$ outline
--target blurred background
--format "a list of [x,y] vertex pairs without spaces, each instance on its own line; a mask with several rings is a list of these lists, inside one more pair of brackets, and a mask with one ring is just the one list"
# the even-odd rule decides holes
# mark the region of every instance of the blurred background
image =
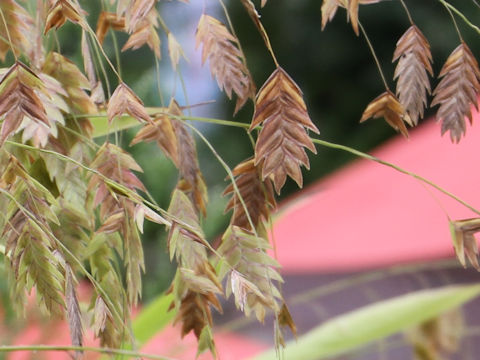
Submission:
[[[364,38],[356,36],[347,21],[345,9],[340,9],[332,22],[321,31],[321,0],[269,0],[264,8],[259,11],[279,62],[302,89],[311,118],[320,131],[320,138],[368,152],[398,134],[382,120],[370,120],[359,125],[359,120],[367,104],[385,90],[371,53]],[[134,89],[147,106],[166,106],[173,95],[181,105],[193,108],[184,110],[188,115],[231,120],[246,123],[251,121],[253,106],[251,101],[233,118],[234,101],[230,101],[219,90],[207,66],[201,66],[200,49],[195,49],[195,30],[202,11],[226,21],[222,8],[216,1],[192,1],[188,4],[178,1],[160,1],[158,5],[164,21],[183,47],[186,58],[181,60],[179,74],[173,74],[169,61],[166,35],[160,30],[163,58],[156,73],[156,64],[152,52],[146,47],[122,54],[120,65],[125,82]],[[406,14],[399,1],[385,0],[377,4],[360,6],[360,18],[378,57],[390,88],[394,90],[392,57],[397,41],[410,25]],[[448,56],[460,43],[450,16],[438,0],[405,0],[414,21],[430,42],[433,58],[434,73],[438,74]],[[274,69],[274,64],[255,27],[239,1],[230,0],[225,2],[257,87],[261,87]],[[221,195],[228,182],[224,180],[227,175],[206,145],[196,137],[200,166],[209,189],[208,213],[203,223],[208,239],[213,241],[222,234],[229,218],[222,213],[227,200]],[[143,301],[147,303],[167,288],[174,273],[174,267],[168,259],[165,242],[166,234],[163,227],[147,223],[145,227],[144,243],[146,260]],[[178,174],[172,163],[158,151],[154,144],[139,144],[129,149],[143,168],[142,180],[160,206],[167,208]],[[253,147],[246,132],[242,129],[197,122],[193,122],[231,168],[253,154]],[[317,155],[309,154],[311,170],[303,170],[305,188],[309,188],[323,177],[355,160],[349,153],[317,146]],[[76,27],[68,23],[57,32],[63,52],[81,62],[80,47],[80,33]],[[386,277],[376,293],[367,289],[363,300],[355,306],[398,293],[399,287],[393,292]],[[462,36],[476,56],[480,50],[477,33],[457,18]],[[476,274],[455,272],[453,277],[433,276],[432,284],[443,284],[476,280]],[[478,19],[480,10],[474,1],[452,0],[452,4],[473,19]],[[302,289],[315,287],[338,279],[338,275],[330,275],[320,279],[315,274],[303,280]],[[115,43],[124,44],[127,35],[118,33],[114,37],[107,36],[104,46],[111,59],[115,59]],[[85,1],[81,3],[95,26],[101,2]],[[279,203],[299,192],[295,183],[289,179],[279,199]],[[423,274],[411,275],[413,280],[404,286],[405,292],[421,288]],[[119,141],[127,147],[137,130],[133,129],[122,134]],[[299,294],[294,285],[302,283],[296,275],[287,276],[287,284],[293,284],[292,292]],[[10,319],[5,282],[0,281],[7,317]],[[327,312],[331,317],[345,309],[331,307]],[[425,118],[432,117],[433,111],[427,110]],[[360,359],[373,359],[368,355],[361,355]],[[271,332],[264,329],[260,332],[269,336]],[[440,126],[436,125],[437,136],[440,137]],[[433,89],[439,80],[431,80]],[[446,144],[450,140],[445,137],[442,141]],[[359,293],[354,286],[351,291]],[[246,332],[254,331],[246,327]]]

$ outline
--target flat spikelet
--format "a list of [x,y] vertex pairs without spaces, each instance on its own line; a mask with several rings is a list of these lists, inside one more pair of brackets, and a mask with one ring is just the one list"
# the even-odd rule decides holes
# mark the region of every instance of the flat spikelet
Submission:
[[478,259],[478,255],[479,253],[477,241],[475,237],[476,233],[480,232],[480,218],[474,218],[470,219],[466,219],[453,221],[449,222],[452,240],[457,258],[462,266],[466,268],[466,257],[472,266],[478,271],[480,271],[480,265]]
[[285,183],[287,175],[294,179],[301,188],[303,181],[300,166],[303,165],[309,168],[309,161],[305,151],[305,147],[316,153],[316,150],[306,131],[307,128],[318,134],[318,130],[309,117],[300,89],[287,73],[279,66],[271,75],[259,91],[256,98],[255,111],[251,125],[250,130],[263,123],[263,127],[258,137],[255,149],[255,165],[261,164],[262,174],[262,179],[271,177],[278,194]]
[[[206,205],[208,201],[207,188],[199,166],[197,153],[194,139],[183,121],[174,118],[171,119],[177,142],[177,156],[178,162],[177,166],[181,177],[177,187],[189,196],[197,211],[205,216],[206,214]],[[183,116],[182,112],[177,102],[172,99],[168,109],[169,114],[173,117]]]
[[117,232],[123,237],[123,258],[125,265],[125,272],[128,298],[131,304],[135,304],[141,294],[141,274],[144,269],[144,259],[141,241],[135,222],[135,204],[131,199],[136,196],[136,189],[145,191],[145,187],[132,171],[143,171],[132,157],[122,149],[112,144],[105,143],[99,150],[91,166],[104,176],[122,185],[130,191],[129,193],[106,182],[102,176],[94,175],[90,180],[88,190],[95,192],[94,206],[100,205],[100,220],[102,224],[96,232],[110,234]]
[[162,58],[161,57],[161,42],[157,32],[158,25],[158,14],[155,8],[153,6],[149,13],[142,20],[137,23],[133,29],[129,38],[123,47],[122,52],[130,49],[134,50],[138,49],[144,45],[148,45],[158,59]]
[[172,66],[175,71],[177,70],[177,67],[181,57],[182,57],[186,58],[182,48],[174,36],[170,31],[168,34],[168,49],[171,62]]
[[116,13],[106,12],[107,11],[102,11],[99,16],[97,23],[96,31],[96,35],[100,44],[103,44],[104,39],[107,32],[110,28],[114,30],[123,31],[125,30],[125,18],[117,15]]
[[14,302],[21,302],[25,295],[35,286],[39,301],[49,313],[60,315],[65,309],[65,303],[62,295],[64,287],[64,276],[59,269],[59,258],[55,256],[56,244],[51,235],[50,224],[59,224],[58,219],[52,209],[57,203],[52,194],[43,186],[28,174],[26,170],[15,157],[11,156],[0,180],[10,193],[12,198],[4,209],[5,225],[1,231],[1,235],[5,242],[5,253],[8,270],[12,272],[15,281],[11,284],[14,294]]
[[210,306],[215,307],[220,313],[222,309],[216,295],[222,293],[222,287],[217,277],[215,270],[208,261],[204,235],[199,224],[199,218],[193,205],[185,193],[177,189],[173,193],[168,213],[188,226],[188,228],[175,222],[170,229],[168,237],[168,245],[171,258],[175,257],[179,266],[170,290],[175,297],[170,307],[178,310],[174,323],[181,322],[182,326],[181,333],[182,337],[192,331],[198,339],[198,353],[209,349],[215,355],[215,348],[211,329],[213,324]]
[[276,282],[283,282],[282,278],[278,272],[279,264],[267,254],[266,250],[270,247],[268,241],[249,232],[235,226],[232,226],[227,229],[222,238],[222,243],[218,249],[219,253],[226,258],[229,266],[221,266],[220,273],[221,278],[228,273],[228,282],[230,286],[226,286],[226,293],[227,297],[233,293],[237,307],[244,311],[247,316],[253,311],[259,321],[263,323],[267,309],[274,311],[277,315],[280,309],[276,299],[283,299],[276,285]]
[[[270,212],[276,205],[272,183],[268,178],[262,183],[259,169],[254,165],[254,159],[249,159],[241,163],[234,168],[233,173],[239,192],[245,204],[254,227],[258,229],[259,225],[268,220]],[[236,226],[249,231],[253,231],[248,219],[244,208],[237,193],[234,190],[233,184],[231,184],[224,190],[224,195],[232,195],[226,206],[225,212],[233,209],[233,214],[230,223]]]
[[408,138],[408,131],[405,125],[404,121],[411,125],[411,122],[402,105],[391,91],[388,90],[383,93],[372,101],[367,107],[362,116],[360,123],[370,118],[376,118],[383,117],[387,122],[391,126],[396,130],[401,132],[404,136]]
[[126,13],[126,29],[128,33],[133,33],[138,27],[140,23],[144,21],[147,16],[151,11],[155,4],[156,0],[131,0],[129,6],[126,10],[125,15]]
[[352,22],[352,27],[357,36],[359,33],[359,25],[358,20],[359,4],[371,4],[379,2],[383,0],[324,0],[321,7],[322,17],[322,31],[328,22],[332,21],[337,11],[338,7],[343,7],[347,9],[348,19]]
[[[15,0],[2,0],[0,3],[0,9],[6,22],[2,20],[0,22],[0,60],[3,62],[9,50],[13,51],[17,55],[23,52],[23,53],[28,55],[31,53],[33,46],[33,42],[30,37],[35,33],[33,20],[23,7],[18,4]],[[9,37],[14,48],[10,49]],[[7,28],[5,28],[5,22],[6,24]]]
[[117,87],[111,97],[107,107],[107,114],[109,122],[112,122],[114,118],[123,114],[126,113],[135,118],[141,122],[143,121],[148,122],[150,121],[150,117],[146,111],[141,100],[126,84],[122,82]]
[[74,63],[60,54],[55,52],[50,52],[46,57],[42,70],[46,74],[54,78],[60,83],[67,94],[64,98],[69,107],[70,111],[76,114],[90,114],[97,113],[97,107],[86,92],[85,90],[90,90],[90,85],[89,81],[78,68]]
[[20,62],[16,62],[4,76],[0,83],[0,118],[3,118],[0,136],[0,146],[4,143],[6,139],[18,129],[25,117],[42,126],[49,127],[49,123],[45,109],[36,91],[47,93],[44,85],[40,78],[31,71],[30,69]]
[[84,17],[85,12],[80,8],[78,4],[69,0],[58,0],[56,1],[51,1],[51,5],[48,10],[46,19],[45,24],[45,28],[44,32],[45,34],[52,28],[58,29],[65,24],[66,21],[68,20],[81,26],[87,31],[88,27]]
[[472,115],[471,110],[472,104],[478,111],[478,97],[480,90],[480,70],[477,62],[471,51],[463,41],[449,56],[439,75],[442,79],[433,92],[434,98],[430,106],[440,105],[436,115],[437,120],[442,122],[441,130],[442,136],[445,132],[450,131],[450,137],[452,142],[458,143],[466,131],[465,116],[472,123]]
[[433,77],[433,71],[431,66],[432,58],[429,43],[418,28],[413,24],[403,35],[397,43],[397,46],[393,57],[393,61],[399,60],[395,71],[394,78],[398,79],[397,84],[396,93],[400,102],[404,107],[411,120],[412,125],[417,125],[419,119],[423,118],[424,112],[427,102],[427,93],[430,94],[431,90],[427,72]]
[[218,87],[225,92],[230,100],[233,92],[237,95],[236,112],[242,107],[249,98],[253,98],[255,89],[249,72],[245,65],[244,56],[239,47],[238,39],[232,34],[228,30],[220,21],[208,15],[203,14],[200,19],[197,29],[196,36],[196,47],[203,44],[202,55],[202,64],[208,59],[211,73],[217,79]]

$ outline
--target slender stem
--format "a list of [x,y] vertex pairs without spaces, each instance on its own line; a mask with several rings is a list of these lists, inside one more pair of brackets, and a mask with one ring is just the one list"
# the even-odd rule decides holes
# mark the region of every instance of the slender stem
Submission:
[[3,11],[1,7],[0,8],[0,13],[2,20],[3,24],[5,28],[8,39],[9,45],[11,49],[15,59],[15,61],[18,61],[18,58],[16,53],[15,48],[13,45],[13,41],[12,41],[9,29],[9,27],[7,24],[5,16]]
[[114,48],[114,49],[116,60],[119,76],[120,77],[122,76],[121,61],[120,52],[118,44],[117,35],[116,37],[115,31],[111,30],[110,32],[112,37]]
[[[436,189],[442,193],[453,199],[469,209],[480,216],[480,210],[477,209],[463,200],[429,180],[417,174],[404,169],[392,163],[380,159],[368,154],[344,145],[314,138],[311,139],[313,143],[326,147],[348,152],[358,157],[364,158],[392,168],[402,173],[412,177]],[[197,121],[216,124],[218,125],[236,127],[245,129],[249,129],[249,124],[226,120],[200,117],[186,116],[178,116],[177,119]],[[148,112],[152,114],[168,114],[164,108],[147,108]],[[28,147],[27,145],[6,141],[17,146],[21,146]],[[38,151],[49,151],[30,147],[28,148]],[[105,181],[115,184],[105,177]],[[89,168],[79,163],[80,167]],[[100,115],[96,117],[105,117],[105,115]],[[62,153],[57,155],[65,157]],[[90,171],[95,170],[89,169]],[[146,202],[146,204],[151,205]]]
[[250,1],[242,0],[242,4],[243,4],[247,12],[256,26],[260,33],[268,50],[271,55],[274,62],[277,68],[280,67],[273,50],[270,40],[266,31],[252,2]]
[[118,78],[119,81],[122,82],[122,79],[119,73],[105,52],[97,37],[95,33],[89,25],[87,23],[87,31],[90,35],[92,39],[97,46],[99,50],[111,68],[112,70]]
[[400,0],[400,2],[403,7],[404,8],[409,20],[410,24],[413,25],[414,25],[414,23],[410,13],[407,6],[406,5],[404,1],[405,0]]
[[443,0],[439,0],[445,7],[449,9],[463,20],[467,25],[473,29],[479,34],[480,34],[480,28],[467,19],[465,15],[460,11],[454,7],[454,6],[447,2]]
[[[443,0],[439,0],[444,6],[448,12],[452,20],[458,36],[460,41],[463,42],[463,39],[454,16],[452,12],[451,5],[445,1]],[[460,13],[458,10],[457,11]]]
[[226,6],[223,0],[218,0],[223,10],[229,26],[231,33],[233,34],[237,41],[238,47],[242,55],[241,60],[247,69],[248,69],[246,58],[238,36],[236,34],[235,29],[232,22],[230,17]]
[[193,126],[187,123],[187,127],[188,126],[201,138],[217,159],[220,163],[227,173],[232,183],[235,193],[238,197],[245,212],[248,222],[251,227],[254,234],[258,237],[254,224],[250,216],[248,208],[239,190],[237,185],[233,174],[231,170],[215,149],[211,144],[200,131]]
[[81,346],[74,346],[52,345],[18,345],[14,346],[0,345],[0,352],[33,351],[31,352],[46,351],[83,351],[94,352],[111,355],[117,355],[126,356],[132,358],[142,358],[156,360],[172,360],[174,359],[163,356],[146,353],[142,353],[134,351],[119,349],[101,347]]
[[383,72],[378,58],[371,42],[362,24],[359,21],[359,26],[364,37],[367,43],[371,53],[373,57],[381,77],[385,87],[387,91],[389,91],[389,87],[384,74]]
[[313,142],[320,145],[348,152],[353,154],[359,157],[367,159],[392,168],[399,172],[412,177],[424,183],[425,183],[458,202],[478,215],[480,215],[480,211],[460,198],[431,181],[417,174],[404,169],[396,165],[373,156],[343,145],[337,144],[322,140],[318,139],[312,139]]

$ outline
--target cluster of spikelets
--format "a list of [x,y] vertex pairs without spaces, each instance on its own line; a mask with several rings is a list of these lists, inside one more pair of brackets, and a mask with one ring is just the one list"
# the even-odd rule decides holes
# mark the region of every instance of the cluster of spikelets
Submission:
[[[205,13],[200,15],[195,38],[203,63],[208,63],[212,75],[229,99],[236,97],[235,113],[250,99],[255,105],[250,131],[258,130],[253,156],[236,165],[224,194],[230,197],[226,210],[231,212],[231,219],[216,250],[211,246],[199,223],[206,216],[207,190],[198,162],[195,141],[179,104],[172,98],[168,107],[149,111],[135,93],[121,78],[102,50],[102,44],[111,31],[125,32],[128,37],[120,50],[131,51],[147,45],[160,60],[161,38],[166,37],[171,65],[176,70],[183,55],[181,47],[162,19],[155,0],[105,0],[93,31],[90,18],[77,0],[33,0],[28,9],[20,0],[1,0],[0,5],[0,60],[13,59],[0,74],[0,167],[0,202],[6,212],[0,219],[0,227],[13,300],[22,309],[26,294],[34,287],[40,304],[48,313],[66,316],[70,326],[73,345],[82,346],[84,327],[91,326],[102,345],[115,348],[133,342],[128,319],[131,306],[136,305],[142,292],[141,281],[144,264],[141,237],[144,219],[166,226],[168,251],[178,268],[169,291],[173,294],[171,309],[176,312],[175,323],[181,323],[182,335],[193,332],[199,340],[199,352],[206,350],[215,353],[211,309],[222,310],[219,297],[233,295],[236,306],[247,315],[253,313],[262,322],[268,310],[274,313],[276,331],[285,325],[296,331],[278,286],[282,279],[278,271],[279,265],[268,253],[267,226],[276,198],[289,176],[302,187],[301,166],[310,166],[306,150],[317,152],[308,132],[319,133],[308,114],[301,90],[276,59],[254,3],[250,0],[240,0],[276,62],[274,70],[257,92],[239,41],[232,30],[219,20]],[[395,52],[397,88],[396,95],[388,89],[368,105],[360,121],[373,117],[384,117],[389,124],[407,136],[406,124],[413,126],[422,118],[430,91],[431,57],[428,42],[413,23],[399,41]],[[134,173],[143,171],[127,151],[109,142],[98,146],[92,140],[94,115],[107,117],[109,125],[124,115],[136,119],[140,128],[130,145],[153,141],[178,169],[179,178],[168,209],[164,210],[143,198],[146,189]],[[437,116],[442,122],[442,132],[450,131],[452,141],[458,141],[465,132],[465,118],[471,119],[471,105],[476,105],[480,75],[476,60],[463,41],[447,60],[440,74],[441,80],[434,91],[433,105],[440,105]],[[82,33],[81,50],[84,71],[59,52],[47,51],[44,44],[52,33],[60,29],[68,20]],[[361,31],[358,15],[359,5],[375,3],[381,0],[324,0],[322,7],[322,27],[334,17],[338,7],[344,7],[356,33]],[[476,220],[453,223],[459,251],[476,264],[476,249],[471,243],[478,226]],[[92,284],[93,292],[87,314],[79,305],[76,293],[77,277],[83,277]],[[97,69],[107,63],[119,79],[111,96],[106,81]],[[278,343],[283,343],[283,334],[279,331],[274,335]]]
[[[267,311],[272,311],[277,324],[295,328],[278,286],[282,279],[278,272],[279,265],[268,253],[267,224],[275,202],[274,190],[279,193],[289,175],[302,186],[301,166],[309,164],[305,148],[316,151],[307,130],[318,131],[308,115],[301,91],[279,64],[257,93],[237,37],[224,23],[207,14],[200,15],[195,38],[203,63],[208,62],[211,72],[228,98],[236,97],[236,113],[250,98],[256,104],[250,131],[262,125],[255,147],[255,155],[237,166],[224,194],[230,197],[226,211],[231,211],[232,217],[217,249],[213,249],[200,227],[201,219],[206,216],[207,189],[199,166],[194,138],[183,116],[182,108],[173,98],[167,108],[148,110],[137,95],[121,78],[102,50],[102,44],[111,31],[124,32],[129,36],[120,50],[131,51],[147,45],[160,60],[161,38],[166,37],[171,65],[175,71],[184,52],[162,20],[156,0],[113,0],[104,2],[94,30],[89,16],[77,0],[32,1],[29,6],[18,0],[1,0],[0,5],[0,59],[14,59],[0,73],[0,167],[0,202],[5,210],[0,225],[13,301],[21,310],[31,289],[35,289],[40,306],[50,314],[64,315],[69,322],[73,346],[82,346],[84,329],[91,327],[103,346],[114,348],[133,341],[128,319],[131,307],[137,304],[142,292],[141,280],[144,264],[141,236],[144,219],[166,226],[168,233],[168,251],[179,266],[169,291],[173,294],[172,311],[176,312],[175,322],[181,323],[182,335],[193,332],[199,340],[199,352],[209,350],[215,354],[211,308],[222,311],[219,297],[233,295],[236,305],[247,315],[253,313],[263,323]],[[100,146],[93,143],[94,119],[105,116],[111,124],[124,115],[137,120],[140,128],[131,143],[154,142],[178,169],[179,179],[168,210],[161,209],[142,198],[147,191],[135,173],[143,171],[127,151],[107,141]],[[81,45],[83,69],[59,52],[47,50],[45,42],[67,22],[75,24],[82,36]],[[79,278],[90,281],[93,291],[88,310],[78,304],[76,286]],[[106,62],[117,76],[118,82],[112,94],[98,69]],[[254,4],[248,0],[242,0],[264,40],[268,41]],[[283,334],[277,330],[276,340],[283,344]]]
[[[478,105],[480,90],[480,70],[476,59],[459,33],[460,43],[449,56],[440,70],[438,83],[432,93],[429,78],[433,76],[432,57],[429,44],[426,38],[412,20],[408,13],[411,25],[397,42],[392,61],[398,61],[393,78],[397,80],[396,93],[392,92],[385,83],[386,91],[373,100],[366,108],[360,120],[362,122],[370,118],[378,118],[383,117],[387,123],[407,137],[408,133],[406,125],[416,126],[423,117],[428,101],[428,95],[434,95],[430,106],[439,105],[436,115],[437,121],[441,122],[441,134],[449,132],[452,143],[458,143],[465,134],[466,130],[466,118],[472,123],[472,108],[478,109]],[[459,261],[465,268],[467,259],[476,270],[480,271],[478,259],[478,246],[474,235],[480,231],[480,218],[449,220],[454,248]],[[359,5],[377,3],[383,0],[324,0],[322,4],[322,29],[334,16],[339,7],[345,8],[349,19],[356,34],[360,33],[358,15]]]
[[[411,19],[409,14],[411,25],[398,41],[393,57],[393,61],[398,61],[394,76],[397,81],[396,92],[392,92],[385,83],[386,91],[373,100],[368,106],[361,117],[361,123],[371,117],[376,118],[383,117],[387,123],[407,137],[408,133],[406,125],[416,126],[424,114],[424,110],[427,106],[427,97],[431,92],[429,76],[433,76],[432,64],[432,57],[428,41]],[[450,55],[443,66],[439,75],[440,81],[432,93],[433,99],[430,106],[439,105],[436,117],[441,123],[441,134],[449,131],[452,142],[459,142],[466,130],[465,118],[472,120],[471,110],[474,106],[478,110],[478,95],[480,91],[480,70],[476,60],[466,43],[460,38],[460,44]],[[359,5],[377,3],[382,0],[324,0],[322,6],[322,28],[333,19],[338,8],[342,7],[346,8],[349,19],[356,34],[359,35],[359,22],[358,17]]]

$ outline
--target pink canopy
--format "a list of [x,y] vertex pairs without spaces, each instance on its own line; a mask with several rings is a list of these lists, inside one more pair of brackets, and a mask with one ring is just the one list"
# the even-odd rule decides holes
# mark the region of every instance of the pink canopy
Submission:
[[[358,160],[306,189],[282,206],[274,223],[273,231],[279,262],[287,273],[349,271],[398,263],[454,256],[447,215],[453,219],[475,217],[474,213],[436,190],[390,168],[367,160]],[[397,136],[372,154],[426,178],[480,209],[480,169],[477,156],[480,151],[480,132],[475,128],[468,128],[466,136],[459,144],[452,144],[447,135],[440,137],[440,125],[430,120],[412,131],[410,140]],[[474,114],[474,123],[480,121],[479,114]]]

